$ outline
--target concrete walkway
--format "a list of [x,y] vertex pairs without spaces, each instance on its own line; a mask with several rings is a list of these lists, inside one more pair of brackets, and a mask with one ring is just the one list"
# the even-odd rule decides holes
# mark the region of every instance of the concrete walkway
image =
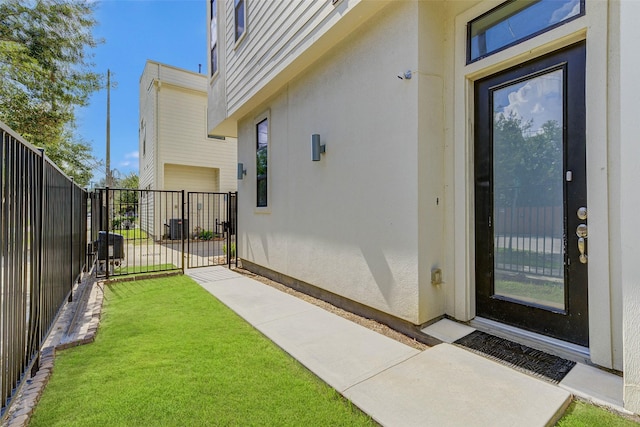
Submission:
[[[622,407],[622,378],[593,367],[578,363],[557,387],[449,344],[475,329],[445,319],[422,330],[444,343],[421,352],[326,311],[316,306],[222,267],[209,267],[187,271],[188,275],[326,382],[384,426],[499,426],[504,425],[541,426],[553,423],[569,401],[571,394],[621,412],[626,412]],[[64,306],[43,348],[40,367],[36,376],[27,380],[1,427],[25,427],[52,373],[56,349],[92,342],[97,331],[102,306],[103,290],[93,277],[86,276],[74,290],[74,300]]]
[[534,378],[445,342],[421,352],[285,293],[221,267],[188,270],[189,276],[292,356],[382,425],[389,426],[546,426],[555,422],[571,400],[571,393],[563,388]]

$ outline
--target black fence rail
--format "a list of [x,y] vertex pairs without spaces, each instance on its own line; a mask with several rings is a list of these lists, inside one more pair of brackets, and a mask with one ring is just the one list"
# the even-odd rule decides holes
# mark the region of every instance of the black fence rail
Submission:
[[560,278],[564,277],[564,240],[563,235],[564,223],[562,206],[520,206],[515,208],[508,206],[498,206],[494,213],[494,245],[495,265],[496,269],[517,273],[522,273],[537,276]]
[[27,378],[38,370],[39,352],[62,306],[71,298],[74,281],[80,277],[85,262],[86,232],[87,193],[59,170],[42,152],[25,141],[0,121],[1,150],[0,155],[0,190],[1,194],[0,229],[0,400],[1,406],[0,419],[4,418],[13,397]]
[[166,272],[196,267],[237,263],[235,247],[237,243],[235,239],[237,197],[236,193],[195,193],[191,192],[110,188],[95,189],[89,197],[91,201],[91,241],[88,252],[89,263],[95,263],[97,276],[106,278],[145,273]]

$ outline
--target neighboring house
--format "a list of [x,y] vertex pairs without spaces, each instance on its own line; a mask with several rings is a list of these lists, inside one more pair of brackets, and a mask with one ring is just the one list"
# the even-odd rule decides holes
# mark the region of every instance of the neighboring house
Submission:
[[[205,75],[148,60],[140,79],[139,165],[140,175],[140,188],[148,190],[165,190],[195,192],[225,192],[236,191],[237,186],[236,173],[237,144],[235,138],[209,136],[206,127],[207,103],[207,79]],[[180,203],[176,198],[170,207],[162,206],[162,215],[154,206],[162,201],[158,198],[155,204],[143,199],[144,205],[152,207],[141,212],[141,226],[156,238],[161,238],[166,232],[169,218],[181,218]],[[142,196],[154,198],[154,193],[142,194]],[[156,215],[151,215],[152,208]],[[167,204],[164,197],[162,203]]]
[[[640,69],[638,53],[640,2],[587,0],[527,1],[362,1],[354,0],[269,2],[254,0],[210,0],[208,9],[210,54],[208,132],[238,138],[238,160],[246,171],[239,182],[239,254],[245,267],[271,275],[396,325],[426,325],[445,316],[624,373],[625,408],[640,413],[640,275],[635,267],[640,257],[635,231],[640,203],[639,130],[640,84],[634,70]],[[327,150],[312,158],[312,134]]]

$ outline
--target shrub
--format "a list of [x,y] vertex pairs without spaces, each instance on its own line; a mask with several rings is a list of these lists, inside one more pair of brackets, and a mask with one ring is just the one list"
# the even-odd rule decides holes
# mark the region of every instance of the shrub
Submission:
[[205,230],[201,231],[198,237],[202,240],[211,240],[213,237],[213,232],[209,230]]
[[[236,253],[236,248],[235,243],[231,243],[231,257],[235,257]],[[227,246],[225,243],[222,248],[224,253],[227,254]]]
[[116,217],[112,219],[112,229],[119,229],[121,225],[122,221],[122,218],[120,217]]

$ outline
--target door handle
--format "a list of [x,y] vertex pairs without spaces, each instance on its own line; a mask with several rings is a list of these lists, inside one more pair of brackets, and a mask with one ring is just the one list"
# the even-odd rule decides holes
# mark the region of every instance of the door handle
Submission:
[[579,259],[582,264],[586,264],[587,262],[587,256],[585,253],[585,239],[581,237],[578,240],[578,249],[580,253]]
[[576,233],[578,237],[578,243],[577,241],[578,249],[580,254],[579,259],[582,264],[586,264],[588,260],[585,251],[585,237],[586,239],[588,230],[586,224],[579,224],[576,229]]

